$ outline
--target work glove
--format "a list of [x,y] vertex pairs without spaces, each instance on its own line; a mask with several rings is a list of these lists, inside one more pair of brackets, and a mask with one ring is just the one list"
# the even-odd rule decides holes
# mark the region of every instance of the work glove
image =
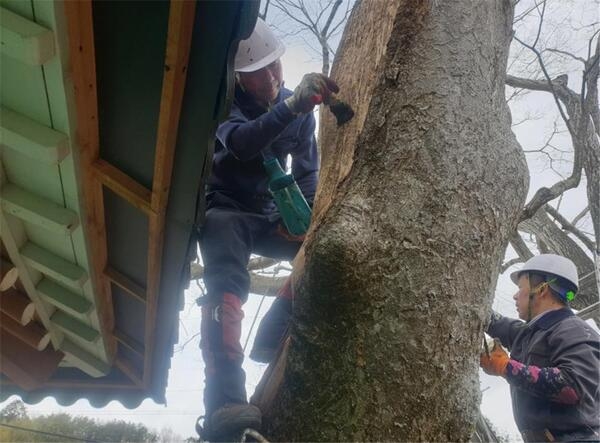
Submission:
[[335,82],[323,74],[315,73],[309,73],[304,76],[301,82],[294,91],[293,95],[285,100],[288,107],[294,114],[307,113],[312,111],[314,106],[324,102],[327,103],[332,92],[336,93],[340,90]]
[[480,356],[480,365],[484,372],[490,375],[501,376],[505,376],[506,374],[509,357],[507,353],[497,339],[494,339],[493,347],[489,351],[489,355],[485,349]]

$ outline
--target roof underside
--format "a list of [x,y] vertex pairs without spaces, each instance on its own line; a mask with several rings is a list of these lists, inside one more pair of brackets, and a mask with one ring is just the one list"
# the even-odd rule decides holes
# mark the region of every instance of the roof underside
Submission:
[[[49,2],[45,0],[14,1],[0,0],[2,40],[1,128],[2,190],[2,277],[14,266],[19,280],[2,295],[2,372],[0,401],[15,393],[30,404],[52,395],[63,406],[85,397],[97,408],[115,399],[131,409],[148,397],[162,404],[174,344],[177,340],[178,314],[183,305],[183,289],[187,286],[189,255],[195,253],[195,214],[203,214],[202,181],[209,162],[217,120],[223,116],[232,75],[228,72],[232,44],[250,32],[257,15],[258,2],[232,1],[107,1]],[[26,340],[33,330],[52,341],[43,351]],[[36,312],[28,320],[20,316],[32,302]]]

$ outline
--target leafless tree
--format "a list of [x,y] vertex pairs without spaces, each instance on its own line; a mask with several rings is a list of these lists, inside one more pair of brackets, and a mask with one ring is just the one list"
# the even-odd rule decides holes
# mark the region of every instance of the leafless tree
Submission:
[[[538,250],[566,255],[575,261],[581,274],[581,289],[573,304],[575,308],[582,309],[598,301],[599,287],[598,263],[600,226],[600,113],[598,105],[598,86],[600,51],[599,33],[600,25],[596,16],[586,23],[585,18],[577,17],[577,24],[569,19],[568,14],[557,13],[556,8],[569,8],[573,6],[547,0],[519,1],[522,11],[515,16],[513,52],[516,56],[505,82],[514,89],[508,93],[511,99],[520,93],[534,91],[548,93],[553,98],[559,118],[540,148],[524,149],[527,154],[539,154],[546,157],[551,170],[561,177],[552,186],[539,188],[523,209],[519,231],[532,235]],[[560,212],[560,203],[567,199],[566,191],[577,188],[580,184],[583,175],[586,179],[587,204],[585,211],[570,220]],[[506,262],[502,269],[527,259],[532,253],[525,244],[511,241],[517,257]],[[566,176],[556,167],[557,163],[566,161],[572,168]],[[569,38],[574,35],[587,43],[578,48]],[[591,232],[586,232],[580,222],[591,219]],[[579,84],[578,91],[569,85]],[[555,206],[549,205],[556,200]]]
[[265,0],[261,17],[266,20],[273,26],[287,39],[298,38],[302,41],[317,54],[322,63],[322,74],[329,74],[331,61],[335,53],[336,43],[355,1],[354,0]]

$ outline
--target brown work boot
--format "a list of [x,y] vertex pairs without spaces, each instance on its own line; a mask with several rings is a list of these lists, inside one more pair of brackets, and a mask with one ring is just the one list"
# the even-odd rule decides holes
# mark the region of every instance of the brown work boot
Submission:
[[210,418],[210,423],[211,433],[215,436],[224,436],[233,434],[237,432],[241,432],[248,427],[256,430],[260,429],[262,422],[262,415],[260,409],[254,405],[238,403],[228,403],[215,411]]

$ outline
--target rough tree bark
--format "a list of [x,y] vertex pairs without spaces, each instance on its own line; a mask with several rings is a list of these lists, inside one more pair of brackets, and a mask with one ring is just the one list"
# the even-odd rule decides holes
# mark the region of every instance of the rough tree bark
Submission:
[[504,98],[504,83],[512,17],[510,0],[459,2],[401,0],[380,2],[363,1],[356,5],[342,39],[332,74],[341,87],[341,97],[356,107],[356,117],[348,126],[336,130],[332,118],[324,112],[321,139],[323,163],[312,228],[305,243],[305,261],[298,264],[293,326],[285,375],[273,401],[263,410],[267,436],[278,441],[355,441],[378,440],[411,441],[467,441],[474,429],[479,403],[478,356],[503,252],[523,207],[528,181],[524,157],[510,129],[510,117]]

